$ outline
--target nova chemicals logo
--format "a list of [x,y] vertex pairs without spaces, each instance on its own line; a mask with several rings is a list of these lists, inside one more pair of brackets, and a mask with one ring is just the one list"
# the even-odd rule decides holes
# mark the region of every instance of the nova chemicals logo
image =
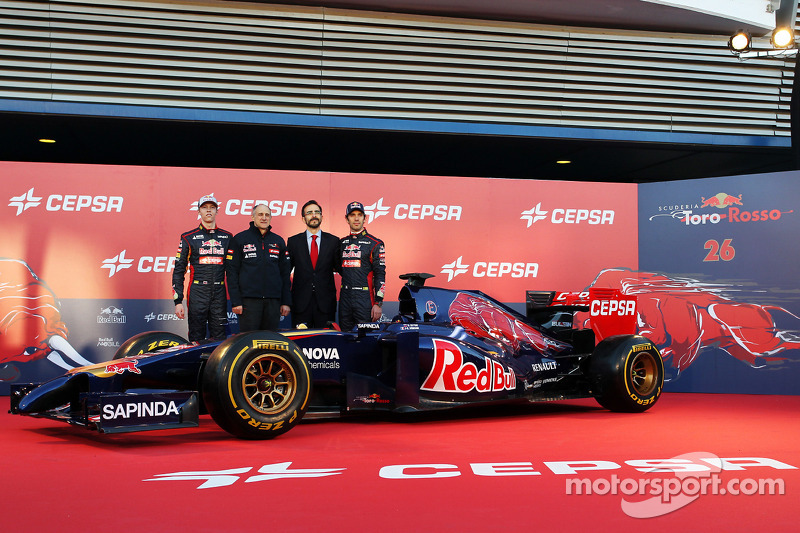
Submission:
[[499,278],[508,275],[513,278],[533,277],[537,277],[538,273],[538,263],[479,261],[474,264],[471,269],[469,264],[462,263],[463,256],[461,256],[451,263],[446,264],[442,266],[441,273],[448,275],[448,282],[452,281],[458,275],[471,272],[472,277],[477,278],[489,277],[494,278]]
[[520,219],[527,221],[527,228],[530,228],[535,223],[549,218],[552,224],[569,224],[610,225],[614,223],[615,210],[564,208],[557,208],[550,211],[542,209],[541,201],[532,208],[523,212],[522,210]]
[[[45,201],[45,210],[50,211],[62,211],[75,212],[87,209],[95,213],[104,212],[121,212],[123,204],[123,197],[117,196],[98,196],[71,194],[50,194]],[[16,216],[20,215],[27,210],[41,205],[44,197],[36,195],[33,187],[24,194],[10,198],[8,206],[17,209]]]
[[430,219],[436,221],[447,221],[454,220],[459,221],[461,217],[462,207],[457,205],[410,204],[399,203],[393,207],[390,205],[384,205],[384,198],[382,197],[375,202],[364,206],[367,224],[371,223],[375,220],[382,216],[391,214],[395,220],[421,220]]

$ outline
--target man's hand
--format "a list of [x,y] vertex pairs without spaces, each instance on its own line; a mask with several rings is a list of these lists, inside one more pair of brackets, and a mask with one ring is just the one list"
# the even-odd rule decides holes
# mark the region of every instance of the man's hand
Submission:
[[185,317],[185,311],[184,307],[182,303],[180,303],[175,305],[175,312],[176,316],[180,319],[184,319]]
[[281,305],[280,310],[280,314],[283,318],[283,316],[287,316],[290,312],[290,306],[285,305]]
[[382,307],[376,304],[374,304],[371,310],[371,319],[373,322],[377,321],[381,318],[382,314]]
[[243,311],[243,306],[239,305],[241,306],[238,306],[232,307],[232,311],[234,314],[241,315]]

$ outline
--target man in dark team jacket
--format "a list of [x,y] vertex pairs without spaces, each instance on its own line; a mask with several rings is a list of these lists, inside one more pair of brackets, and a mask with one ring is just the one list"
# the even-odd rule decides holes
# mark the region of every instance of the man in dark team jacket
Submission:
[[288,238],[287,244],[294,272],[292,282],[292,321],[294,325],[304,324],[309,327],[322,328],[335,320],[336,308],[336,291],[333,273],[340,270],[339,253],[339,238],[320,229],[323,217],[322,209],[316,201],[310,200],[302,207],[302,218],[308,230]]
[[281,316],[286,316],[290,311],[291,302],[290,283],[290,258],[283,238],[271,231],[271,213],[267,205],[259,204],[254,208],[249,229],[239,233],[232,239],[225,261],[225,271],[227,276],[229,293],[233,313],[240,315],[239,323],[241,332],[253,330],[278,330]]

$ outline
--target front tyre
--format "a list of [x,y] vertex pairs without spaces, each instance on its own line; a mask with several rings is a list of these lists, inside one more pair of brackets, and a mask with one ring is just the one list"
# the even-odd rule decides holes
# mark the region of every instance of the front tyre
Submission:
[[652,407],[661,395],[664,381],[664,368],[661,356],[654,344],[645,337],[634,335],[619,335],[607,338],[600,342],[589,359],[589,370],[596,398],[600,405],[612,411],[627,412],[642,412]]
[[311,379],[308,363],[295,343],[280,334],[266,331],[255,331],[232,336],[216,348],[207,362],[202,377],[202,392],[205,405],[213,419],[221,428],[235,436],[247,439],[269,439],[285,433],[300,421],[306,411],[310,395]]
[[151,331],[138,334],[130,338],[121,345],[116,352],[113,358],[115,360],[127,357],[157,352],[166,348],[186,344],[187,340],[180,336],[171,332],[159,331]]

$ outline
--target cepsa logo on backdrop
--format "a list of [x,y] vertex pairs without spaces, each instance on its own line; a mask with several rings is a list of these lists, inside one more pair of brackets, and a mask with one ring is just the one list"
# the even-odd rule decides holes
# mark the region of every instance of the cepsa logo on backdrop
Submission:
[[124,200],[122,196],[91,195],[70,193],[56,193],[48,195],[36,194],[35,187],[31,187],[28,191],[16,196],[12,196],[9,200],[8,206],[16,209],[16,217],[31,209],[43,208],[47,211],[78,212],[121,212]]
[[422,220],[445,221],[457,221],[461,220],[463,208],[459,205],[404,203],[390,204],[385,204],[383,196],[375,202],[371,204],[364,204],[366,219],[367,224],[371,223],[379,218],[383,216],[390,216],[395,220]]
[[[272,217],[289,217],[299,215],[299,211],[298,202],[293,200],[266,200],[240,199],[232,198],[227,200],[217,199],[221,202],[218,213],[231,216],[240,215],[251,216],[254,208],[261,204],[267,205],[270,209]],[[196,200],[192,200],[189,204],[189,211],[193,212],[197,212],[198,208]],[[214,197],[214,192],[210,194]]]

